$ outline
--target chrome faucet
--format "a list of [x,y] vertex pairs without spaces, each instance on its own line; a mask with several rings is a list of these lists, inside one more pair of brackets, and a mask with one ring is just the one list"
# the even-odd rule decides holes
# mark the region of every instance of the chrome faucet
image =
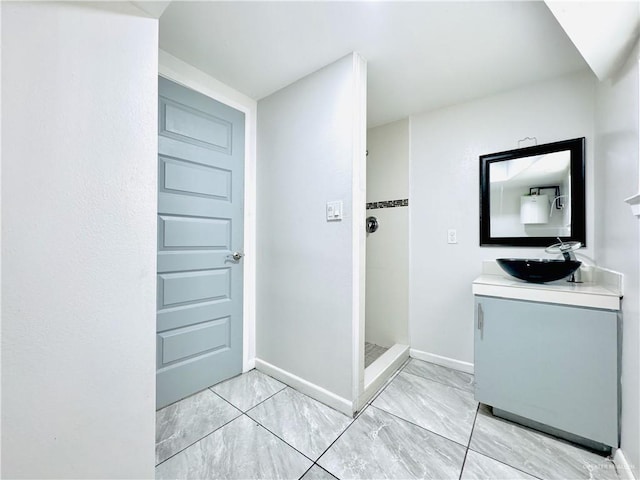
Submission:
[[560,252],[563,256],[566,261],[577,260],[573,251],[575,248],[574,246],[568,243],[564,243],[560,238],[561,237],[556,237],[560,244],[558,248]]
[[[574,251],[578,249],[582,246],[580,242],[564,242],[558,237],[556,237],[559,243],[554,244],[544,249],[548,253],[561,253],[565,261],[578,261],[574,253]],[[571,276],[567,282],[574,283],[582,283],[580,268],[578,268]]]

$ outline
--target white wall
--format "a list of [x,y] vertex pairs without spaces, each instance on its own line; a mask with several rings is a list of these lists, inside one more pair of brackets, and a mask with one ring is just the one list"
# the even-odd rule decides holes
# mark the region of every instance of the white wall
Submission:
[[[276,374],[290,383],[294,379],[307,388],[306,392],[318,397],[324,393],[323,401],[343,410],[351,409],[354,398],[354,352],[358,296],[354,295],[360,281],[354,268],[358,268],[356,228],[364,236],[364,194],[361,202],[355,202],[359,170],[364,168],[364,144],[361,149],[355,137],[363,136],[366,126],[363,108],[359,111],[365,76],[356,73],[357,56],[349,55],[258,102],[257,215],[257,367],[264,369],[266,365],[277,369]],[[325,202],[342,200],[344,208],[344,220],[326,222]],[[362,167],[354,162],[361,157]]]
[[118,13],[69,4],[2,3],[2,218],[2,476],[8,478],[154,478],[155,385],[155,292],[157,145],[157,20],[127,15],[125,3],[118,6]]
[[[479,247],[479,155],[517,148],[519,139],[536,136],[539,144],[586,136],[587,248],[581,252],[592,257],[594,238],[593,189],[594,127],[594,76],[587,71],[554,80],[525,87],[498,95],[415,116],[411,118],[410,239],[410,275],[409,326],[412,354],[471,370],[473,360],[473,301],[470,284],[480,273],[482,260],[503,257],[545,256],[542,248]],[[457,229],[458,244],[447,244],[447,229]]]
[[637,1],[587,1],[545,0],[546,4],[590,67],[600,80],[605,80],[620,68],[629,54],[637,40],[638,30],[640,26],[640,9]]
[[630,464],[634,466],[635,478],[640,478],[640,354],[640,222],[632,214],[624,199],[637,193],[639,184],[639,121],[638,117],[640,81],[638,63],[638,50],[636,49],[621,70],[611,78],[597,85],[596,96],[596,204],[595,219],[597,227],[596,242],[596,255],[600,264],[624,274],[622,369],[622,383],[621,448]]
[[201,93],[245,113],[245,162],[244,176],[245,180],[244,201],[244,250],[245,256],[242,261],[243,267],[243,371],[247,371],[255,367],[255,304],[256,264],[256,134],[257,102],[252,99],[185,62],[160,49],[159,54],[159,73],[164,77]]
[[[374,216],[378,219],[380,227],[375,233],[367,234],[366,251],[366,304],[365,337],[366,341],[385,347],[389,347],[397,343],[408,345],[408,290],[409,208],[404,207],[368,209],[366,216]],[[409,195],[409,120],[406,119],[367,130],[367,202],[407,199]]]

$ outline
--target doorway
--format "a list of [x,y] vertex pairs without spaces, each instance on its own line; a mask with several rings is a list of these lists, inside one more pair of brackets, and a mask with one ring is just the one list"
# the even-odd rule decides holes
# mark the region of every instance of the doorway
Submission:
[[365,392],[373,394],[408,356],[409,342],[408,336],[409,234],[409,120],[405,119],[367,130],[367,161],[366,165],[367,187],[367,211],[365,322]]

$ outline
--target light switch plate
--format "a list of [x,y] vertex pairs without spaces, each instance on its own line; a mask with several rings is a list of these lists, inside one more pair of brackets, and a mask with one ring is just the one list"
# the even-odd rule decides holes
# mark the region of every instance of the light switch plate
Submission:
[[326,217],[327,221],[333,221],[342,220],[343,216],[342,214],[343,206],[343,201],[333,201],[331,202],[327,202],[326,207]]

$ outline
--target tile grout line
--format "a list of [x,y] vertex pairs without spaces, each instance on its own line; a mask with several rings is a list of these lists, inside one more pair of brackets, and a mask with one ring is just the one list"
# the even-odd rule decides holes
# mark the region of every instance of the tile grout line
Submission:
[[473,392],[457,386],[445,383],[441,381],[430,378],[410,372],[406,371],[408,372],[404,372],[404,373],[418,377],[424,379],[431,381],[435,383],[459,390],[469,393],[473,394]]
[[[531,434],[541,436],[552,441],[569,447],[575,450],[592,454],[604,459],[608,457],[603,457],[600,453],[592,450],[563,438],[555,436],[549,433],[535,429],[535,428],[521,424],[499,417],[495,416],[491,412],[490,417],[499,422],[521,430],[527,431]],[[544,480],[536,474],[530,473],[507,463],[481,451],[469,447],[470,450],[524,473],[537,479]]]
[[[337,478],[334,474],[319,464],[318,461],[338,440],[355,422],[360,415],[370,406],[374,399],[381,394],[409,362],[408,358],[390,377],[383,387],[375,396],[371,401],[367,403],[361,411],[355,416],[338,436],[322,451],[318,457],[314,460],[288,442],[277,434],[272,431],[260,422],[247,414],[249,412],[268,400],[285,390],[288,386],[286,384],[279,390],[245,411],[242,410],[218,393],[213,391],[212,387],[208,387],[209,390],[237,410],[240,411],[240,415],[231,420],[232,421],[242,416],[246,416],[247,418],[261,427],[267,432],[275,437],[307,459],[312,462],[309,468],[303,473],[302,477],[315,465]],[[172,457],[218,430],[222,426],[211,432],[174,455]],[[308,397],[312,400],[318,400]]]
[[298,480],[300,480],[312,469],[315,464],[316,466],[315,462],[314,462],[299,478],[298,476]]
[[[369,402],[345,429],[323,452],[314,463],[327,472],[339,480],[339,477],[335,475],[329,470],[322,466],[318,462],[333,446],[355,423],[358,419],[367,409],[371,407],[382,412],[409,424],[413,425],[443,439],[465,448],[465,446],[455,441],[445,437],[421,426],[390,413],[377,407]],[[465,450],[465,460],[466,458],[466,454],[468,447]],[[464,465],[464,460],[461,468],[461,472]],[[402,369],[399,369],[397,373]]]
[[239,414],[212,431],[197,440],[168,457],[164,460],[156,465],[155,468],[163,464],[180,453],[184,451],[202,440],[207,437],[211,435],[240,417],[245,414],[236,408],[238,410]]
[[[467,451],[465,454],[465,463],[466,459],[469,449],[475,453],[482,455],[495,461],[499,463],[531,476],[539,480],[543,480],[539,477],[507,463],[503,461],[497,459],[485,453],[475,450],[470,447],[471,442],[479,414],[481,404],[482,403],[478,402],[478,406],[474,420],[471,434],[469,438],[469,442],[467,447]],[[463,468],[464,470],[464,463]]]
[[298,480],[301,480],[306,474],[310,472],[314,465],[316,465],[315,462],[314,462],[299,478],[298,476]]
[[[419,375],[416,375],[409,372],[404,372],[404,371],[413,359],[410,356],[397,371],[392,376],[380,391],[372,399],[367,406],[371,406],[379,410],[392,416],[431,433],[465,448],[465,460],[466,458],[466,452],[469,447],[449,438],[397,415],[387,411],[373,404],[374,401],[380,396],[399,374],[403,372],[422,379],[426,379],[426,378]],[[473,430],[479,409],[480,402],[478,402],[474,419],[472,426],[472,430],[469,436],[469,443],[470,441]],[[456,387],[450,387],[468,393],[472,393]],[[428,379],[427,379],[441,385],[448,386],[448,385]]]
[[[423,427],[377,407],[373,405],[373,401],[381,395],[393,381],[406,367],[410,362],[412,358],[408,358],[389,378],[380,390],[349,423],[333,442],[314,460],[299,450],[261,423],[248,415],[248,412],[254,409],[283,391],[289,386],[283,383],[283,387],[246,410],[243,410],[217,392],[213,390],[214,385],[206,388],[194,395],[208,390],[240,413],[215,429],[199,438],[183,448],[177,451],[153,467],[158,467],[174,457],[242,416],[246,417],[260,426],[266,431],[274,436],[312,462],[312,464],[307,471],[315,465],[329,472],[316,462],[337,442],[337,441],[354,423],[363,412],[370,406],[372,406],[381,411],[389,414],[399,419],[421,428],[448,440],[458,443]],[[182,399],[173,403],[175,404],[185,399]],[[425,378],[418,375],[413,375],[421,378]],[[243,374],[233,377],[237,378]]]
[[[538,476],[528,472],[496,458],[491,455],[470,447],[478,420],[480,416],[479,412],[483,404],[478,401],[471,430],[466,446],[461,443],[388,411],[373,404],[397,378],[403,371],[409,375],[462,391],[473,394],[462,388],[407,371],[405,370],[412,360],[411,356],[388,378],[379,390],[348,423],[333,441],[323,450],[315,460],[301,451],[257,420],[248,415],[249,412],[291,387],[281,382],[282,387],[270,395],[244,411],[213,390],[215,385],[206,388],[190,397],[198,394],[208,390],[233,408],[235,416],[208,433],[171,455],[156,465],[155,469],[199,442],[243,416],[247,417],[251,422],[260,427],[311,462],[300,478],[304,477],[315,465],[336,479],[340,478],[318,463],[321,459],[355,423],[359,418],[372,405],[376,411],[390,415],[405,423],[412,425],[443,439],[465,448],[458,480],[461,480],[468,456],[469,451],[487,458],[536,479],[541,480]],[[316,400],[292,388],[292,390],[306,396],[312,401]],[[570,446],[577,447],[572,442],[562,441]],[[525,427],[525,430],[530,430],[540,434],[537,430]],[[557,440],[556,438],[547,434],[543,436]],[[189,397],[187,397],[170,405],[178,403]],[[499,419],[508,424],[514,423]]]
[[[284,387],[267,398],[247,410],[246,412],[241,410],[226,399],[215,392],[212,392],[239,412],[239,414],[212,431],[173,454],[155,466],[156,468],[175,456],[199,442],[242,416],[246,416],[248,419],[262,427],[263,429],[277,438],[312,462],[312,466],[315,462],[313,460],[267,428],[259,422],[248,415],[247,412],[273,397],[287,388],[286,385]],[[209,391],[212,387],[208,387]]]
[[465,445],[442,435],[429,429],[415,423],[383,409],[374,405],[370,405],[374,408],[384,413],[392,416],[402,421],[412,425],[426,431],[430,433],[464,448],[467,449],[469,448]]
[[337,437],[334,441],[330,443],[328,447],[324,450],[314,462],[314,465],[318,465],[321,468],[329,473],[334,477],[339,479],[339,477],[332,472],[321,465],[317,463],[335,444],[353,425],[357,420],[360,415],[371,405],[367,404],[361,411]]
[[307,459],[312,462],[312,467],[314,463],[315,465],[315,461],[304,453],[289,443],[284,439],[275,433],[270,430],[264,425],[257,420],[251,417],[246,413],[241,414],[245,416],[250,420],[255,423],[262,428],[267,432],[275,437],[300,454]]
[[480,407],[480,402],[478,402],[474,419],[468,441],[460,472],[459,479],[457,480],[462,480],[462,473],[463,473],[466,462],[473,433],[477,419],[478,414]]
[[270,399],[274,397],[285,390],[289,386],[282,384],[285,385],[281,389],[267,397],[261,401],[244,411],[243,412],[245,415],[248,411],[252,410]]
[[374,407],[372,404],[375,399],[391,384],[393,380],[404,368],[409,363],[410,357],[391,375],[385,384],[375,396],[368,402],[364,406],[356,415],[349,424],[331,444],[325,449],[314,463],[327,472],[339,480],[339,477],[335,475],[330,471],[322,466],[318,462],[333,446],[355,423],[364,412],[370,407]]
[[471,431],[467,445],[467,449],[469,449],[475,427],[477,420],[480,408],[480,402],[478,402]]
[[[335,441],[335,440],[314,460],[310,457],[291,444],[286,440],[271,430],[259,421],[248,415],[248,412],[254,409],[271,398],[272,398],[287,388],[290,388],[294,391],[309,398],[311,400],[316,402],[318,401],[292,388],[285,385],[285,387],[272,395],[270,397],[259,403],[242,414],[271,434],[312,462],[312,464],[306,472],[303,475],[315,465],[317,464],[317,461]],[[356,418],[353,418],[336,439],[340,437],[354,422]],[[319,465],[317,465],[321,468],[325,469]],[[322,404],[322,402],[317,402]]]
[[309,468],[298,480],[300,480],[315,466],[316,466],[325,472],[329,474],[329,475],[337,480],[341,480],[341,479],[332,473],[330,472],[325,468],[320,465],[316,462],[314,462]]
[[[185,397],[178,399],[171,403],[160,408],[155,411],[157,415],[157,413],[177,404],[202,393],[206,391],[211,389],[211,386],[203,388],[203,389],[196,392]],[[232,378],[236,378],[237,376],[236,377],[232,377]]]
[[[155,465],[156,468],[175,456],[222,428],[243,415],[245,415],[244,411],[216,392],[211,389],[216,385],[213,385],[204,389],[199,393],[204,392],[206,389],[225,402],[240,413],[233,418],[201,437],[190,444],[174,453],[161,462]],[[281,392],[288,386],[284,385],[281,389],[271,395],[247,410],[248,411],[252,409]],[[232,378],[237,378],[241,375],[239,375]]]
[[209,388],[212,392],[238,410],[242,413],[246,413],[247,411],[251,410],[261,404],[273,397],[287,388],[288,386],[283,384],[284,386],[280,389],[247,409],[246,411],[241,409],[219,394],[211,389],[213,387],[209,387]]

